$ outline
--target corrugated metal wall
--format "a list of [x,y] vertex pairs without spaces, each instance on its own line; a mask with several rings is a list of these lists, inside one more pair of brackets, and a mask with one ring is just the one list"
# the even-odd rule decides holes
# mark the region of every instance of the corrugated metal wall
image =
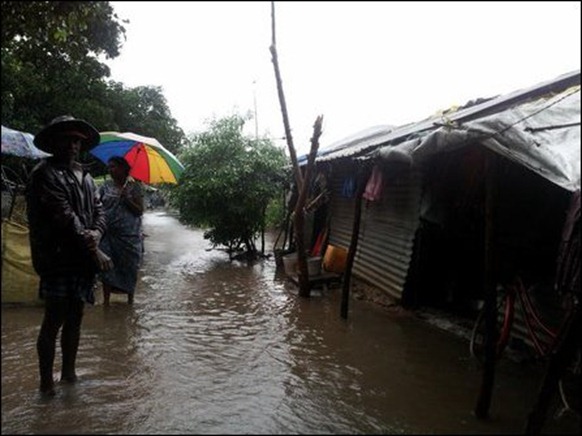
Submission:
[[349,250],[353,225],[355,202],[355,198],[347,198],[342,195],[343,184],[346,177],[351,174],[355,174],[355,170],[347,166],[343,165],[333,164],[333,175],[330,181],[330,187],[332,191],[330,202],[330,212],[331,217],[330,222],[329,243]]
[[[410,171],[398,177],[392,177],[385,171],[384,178],[385,182],[382,199],[376,202],[363,201],[358,248],[355,256],[353,274],[384,291],[393,298],[400,300],[406,280],[412,252],[414,236],[419,222],[419,209],[421,189],[421,177],[419,171]],[[333,192],[331,200],[331,218],[329,243],[349,249],[354,217],[355,199],[341,197],[343,183],[350,170],[346,167],[335,168],[331,184]]]

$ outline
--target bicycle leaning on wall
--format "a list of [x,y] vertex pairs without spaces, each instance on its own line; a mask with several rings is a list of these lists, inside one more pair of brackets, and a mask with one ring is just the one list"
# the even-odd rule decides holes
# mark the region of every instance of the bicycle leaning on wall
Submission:
[[[498,287],[498,321],[497,325],[496,358],[499,359],[507,349],[513,336],[511,332],[516,332],[515,320],[516,316],[516,306],[519,306],[525,326],[525,336],[535,352],[536,358],[541,359],[547,358],[556,350],[562,339],[561,332],[564,326],[568,325],[575,313],[579,308],[579,297],[573,293],[566,293],[561,296],[561,311],[557,316],[555,310],[552,317],[542,315],[548,312],[548,304],[536,302],[536,295],[544,294],[543,284],[526,285],[519,275],[512,282]],[[560,396],[565,408],[581,415],[580,389],[582,361],[581,345],[579,343],[573,360],[558,382]],[[470,338],[470,354],[482,363],[484,362],[485,322],[485,308],[482,308],[477,317]],[[549,293],[547,288],[545,294]]]

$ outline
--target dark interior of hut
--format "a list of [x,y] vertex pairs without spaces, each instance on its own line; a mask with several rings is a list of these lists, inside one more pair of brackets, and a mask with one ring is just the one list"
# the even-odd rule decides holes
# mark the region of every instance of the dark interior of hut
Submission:
[[[431,306],[460,315],[473,316],[482,304],[484,293],[486,238],[486,192],[488,182],[493,181],[494,194],[491,201],[492,267],[494,283],[504,283],[518,275],[528,283],[543,283],[545,292],[552,293],[560,236],[566,215],[570,193],[524,166],[497,155],[483,147],[475,145],[436,155],[425,170],[420,224],[416,236],[412,259],[402,302],[407,307]],[[487,155],[494,157],[495,167],[487,166]]]

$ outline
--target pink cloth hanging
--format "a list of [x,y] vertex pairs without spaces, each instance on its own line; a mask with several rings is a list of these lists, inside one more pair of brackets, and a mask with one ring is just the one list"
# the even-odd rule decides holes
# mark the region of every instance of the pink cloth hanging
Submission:
[[382,194],[383,184],[383,175],[381,170],[376,164],[373,168],[372,173],[367,183],[365,190],[363,194],[363,198],[370,201],[376,201],[380,199]]

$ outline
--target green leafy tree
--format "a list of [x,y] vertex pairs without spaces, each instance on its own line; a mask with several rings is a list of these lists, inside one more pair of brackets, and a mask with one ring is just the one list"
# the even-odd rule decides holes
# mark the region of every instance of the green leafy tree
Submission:
[[[109,68],[102,62],[102,58],[114,58],[118,55],[125,33],[124,24],[114,12],[109,2],[36,1],[32,2],[2,1],[1,5],[2,19],[1,40],[2,70],[1,93],[2,123],[9,127],[33,133],[37,132],[56,115],[69,114],[88,120],[100,131],[110,130],[129,131],[156,138],[168,149],[176,154],[186,141],[186,137],[171,114],[160,87],[145,87],[126,88],[123,84],[108,80],[110,73]],[[106,171],[106,167],[87,153],[80,158],[91,165],[97,176]]]
[[256,139],[244,135],[242,130],[246,119],[237,114],[212,120],[208,130],[194,135],[192,144],[186,148],[179,157],[186,167],[180,183],[172,193],[173,201],[179,210],[181,222],[206,228],[205,237],[215,245],[226,246],[230,254],[244,247],[248,254],[256,255],[258,253],[254,240],[265,228],[265,213],[270,201],[278,196],[287,177],[284,169],[288,162],[283,150],[274,146],[270,140],[262,138]]
[[[109,86],[105,93],[106,96],[104,100],[109,102],[103,112],[104,122],[95,122],[95,126],[100,130],[127,132],[132,132],[157,139],[163,146],[176,155],[187,142],[187,138],[183,130],[178,126],[177,122],[173,117],[160,87],[148,86],[141,86],[133,88],[125,87],[122,83],[110,81]],[[94,162],[92,173],[96,175],[107,174],[107,168],[105,164],[88,154],[82,158],[86,162]]]
[[133,88],[127,88],[121,83],[110,81],[109,96],[111,116],[115,122],[108,127],[108,130],[129,131],[155,138],[171,152],[177,154],[188,141],[184,132],[178,125],[177,121],[173,118],[165,97],[162,92],[162,88],[154,86],[141,86]]
[[2,34],[1,42],[2,76],[2,123],[18,129],[35,132],[57,114],[71,113],[77,116],[92,120],[105,120],[107,84],[102,80],[110,74],[109,68],[99,60],[100,55],[109,58],[118,57],[125,29],[108,2],[36,1],[32,2],[2,1],[1,6]]

